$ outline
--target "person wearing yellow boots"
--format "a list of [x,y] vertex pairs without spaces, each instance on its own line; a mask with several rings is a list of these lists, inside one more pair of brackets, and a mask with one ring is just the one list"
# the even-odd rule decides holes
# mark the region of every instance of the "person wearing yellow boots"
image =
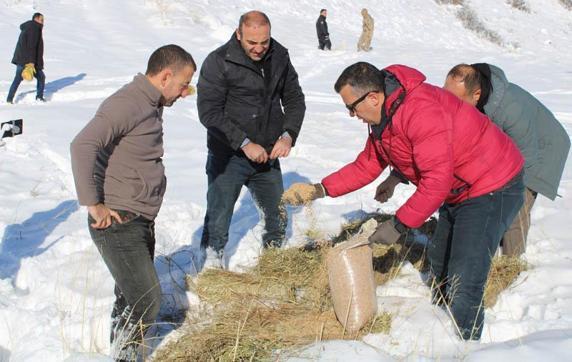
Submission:
[[43,54],[44,49],[42,32],[44,21],[44,16],[40,13],[34,13],[32,19],[20,25],[21,32],[16,47],[12,61],[16,66],[16,73],[9,91],[7,99],[7,103],[13,103],[16,92],[20,84],[23,79],[31,81],[34,76],[37,80],[36,95],[36,100],[45,102],[44,95],[45,80]]

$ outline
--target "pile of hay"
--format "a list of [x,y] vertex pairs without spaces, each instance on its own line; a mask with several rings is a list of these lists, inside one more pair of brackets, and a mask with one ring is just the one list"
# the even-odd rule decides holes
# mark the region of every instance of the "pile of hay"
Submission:
[[252,360],[267,359],[287,354],[292,355],[296,353],[296,349],[316,341],[332,339],[354,339],[369,333],[389,332],[392,317],[386,313],[378,315],[356,334],[349,335],[335,318],[329,294],[327,275],[324,260],[328,247],[313,250],[291,249],[272,249],[265,252],[260,258],[257,266],[245,273],[236,273],[220,270],[208,270],[201,274],[195,282],[189,279],[188,284],[209,307],[200,314],[189,318],[182,329],[183,336],[167,347],[157,352],[156,360]]
[[493,259],[487,282],[483,299],[485,308],[493,307],[496,303],[500,293],[512,285],[512,283],[516,280],[520,273],[528,269],[528,264],[518,257],[500,256]]
[[[188,288],[196,293],[204,303],[201,311],[189,314],[185,323],[179,330],[180,338],[158,351],[155,358],[161,361],[183,360],[220,361],[277,359],[282,356],[294,356],[299,349],[317,341],[333,339],[355,339],[369,333],[388,333],[391,327],[391,314],[380,313],[360,331],[350,336],[336,319],[329,294],[328,279],[325,261],[328,250],[335,244],[355,236],[365,222],[373,218],[380,222],[387,220],[392,215],[380,214],[370,214],[364,218],[345,225],[340,234],[329,241],[316,241],[305,248],[275,249],[267,250],[260,258],[257,266],[243,273],[215,270],[204,271],[195,281],[188,279]],[[404,262],[408,261],[421,271],[425,271],[427,267],[424,247],[416,244],[409,244],[403,240],[398,244],[390,246],[373,244],[373,261],[376,283],[380,285],[397,276]],[[515,258],[502,258],[494,259],[485,293],[485,304],[488,308],[494,304],[499,293],[508,287],[526,267],[525,263]],[[420,230],[431,237],[436,225],[436,219],[430,219]]]

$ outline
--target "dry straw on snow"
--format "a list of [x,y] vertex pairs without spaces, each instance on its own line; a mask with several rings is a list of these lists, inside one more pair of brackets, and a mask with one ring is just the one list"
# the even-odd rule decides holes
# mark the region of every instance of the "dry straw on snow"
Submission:
[[220,270],[211,270],[203,272],[196,282],[189,281],[190,288],[194,290],[204,302],[212,306],[211,310],[198,317],[190,317],[184,328],[184,335],[171,345],[158,352],[157,360],[211,360],[215,361],[248,360],[263,360],[285,354],[287,349],[289,355],[295,354],[295,349],[320,340],[333,339],[353,339],[368,333],[388,332],[391,320],[389,313],[378,315],[359,332],[351,335],[344,331],[333,313],[328,287],[327,274],[324,264],[325,249],[305,250],[292,248],[287,250],[271,249],[262,255],[257,266],[248,272],[239,274]]
[[487,282],[483,299],[484,301],[484,306],[487,308],[493,307],[496,303],[500,293],[512,285],[512,284],[517,278],[521,272],[527,270],[528,266],[526,262],[516,257],[501,256],[493,259]]
[[559,0],[560,4],[568,10],[571,10],[572,12],[572,0]]
[[[353,334],[348,334],[337,320],[333,311],[329,292],[325,257],[332,244],[346,240],[356,234],[365,221],[374,218],[379,222],[388,219],[390,215],[371,214],[361,220],[345,225],[341,234],[330,241],[319,242],[306,249],[269,249],[260,257],[258,265],[245,273],[236,273],[220,270],[205,270],[195,281],[188,279],[188,288],[198,294],[203,303],[201,312],[189,313],[187,320],[178,332],[182,337],[158,351],[155,359],[162,361],[218,361],[275,360],[285,356],[294,356],[303,347],[320,340],[339,339],[355,339],[369,333],[388,333],[391,326],[391,315],[381,312],[361,330]],[[427,270],[423,246],[414,245],[407,246],[403,242],[393,246],[373,245],[373,262],[376,284],[380,285],[397,276],[404,262],[411,262],[418,270]],[[513,258],[494,259],[485,294],[485,306],[493,306],[500,292],[509,286],[525,267],[521,262]],[[422,231],[431,235],[437,222],[432,218],[422,227]]]

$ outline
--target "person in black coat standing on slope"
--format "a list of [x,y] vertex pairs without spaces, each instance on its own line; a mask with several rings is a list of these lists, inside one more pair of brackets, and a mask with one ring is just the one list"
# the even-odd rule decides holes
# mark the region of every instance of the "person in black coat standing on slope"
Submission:
[[44,65],[43,56],[44,49],[42,32],[44,21],[44,16],[40,13],[34,13],[32,19],[20,25],[21,31],[12,61],[17,67],[14,79],[10,88],[7,99],[7,103],[13,103],[15,94],[20,84],[23,79],[22,72],[26,67],[32,67],[34,76],[37,80],[36,100],[44,102],[44,96],[45,76],[43,70]]
[[327,13],[327,9],[321,9],[319,18],[317,19],[316,26],[317,33],[319,44],[319,50],[331,50],[331,42],[329,38],[328,26],[326,21]]

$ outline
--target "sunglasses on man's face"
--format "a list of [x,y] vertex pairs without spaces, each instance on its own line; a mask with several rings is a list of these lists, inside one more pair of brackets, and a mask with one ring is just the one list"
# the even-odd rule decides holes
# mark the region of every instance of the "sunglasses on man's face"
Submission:
[[349,112],[354,113],[355,113],[355,109],[369,94],[373,92],[374,91],[369,91],[350,104],[345,104],[345,105]]

